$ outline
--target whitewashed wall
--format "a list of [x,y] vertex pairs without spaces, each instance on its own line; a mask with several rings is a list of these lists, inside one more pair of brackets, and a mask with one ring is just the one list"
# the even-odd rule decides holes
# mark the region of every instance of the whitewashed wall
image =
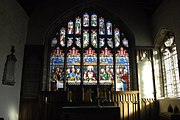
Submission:
[[[0,117],[2,117],[6,120],[18,120],[19,109],[20,95],[21,82],[22,72],[23,63],[24,47],[26,40],[27,29],[28,23],[28,17],[24,11],[17,2],[16,0],[0,0]],[[16,82],[14,86],[10,86],[4,85],[2,84],[2,80],[5,62],[6,60],[6,56],[10,54],[11,52],[11,46],[14,45],[15,47],[15,55],[17,59],[15,70],[15,82]]]

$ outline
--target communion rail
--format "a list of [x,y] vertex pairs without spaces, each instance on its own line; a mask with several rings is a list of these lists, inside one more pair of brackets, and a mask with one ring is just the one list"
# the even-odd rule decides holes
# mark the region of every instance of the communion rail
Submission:
[[120,107],[120,114],[121,120],[139,120],[140,116],[139,96],[139,92],[137,91],[115,91],[117,92],[113,92],[112,97],[112,99],[115,104],[115,105]]
[[[105,97],[109,98],[105,101],[104,105],[112,105],[120,107],[120,120],[158,120],[158,101],[148,98],[140,98],[139,91],[118,91],[120,92],[115,91],[117,92],[112,92],[111,95],[111,98],[108,97],[110,94],[109,94]],[[48,119],[55,120],[63,120],[62,115],[61,107],[69,105],[71,105],[70,102],[73,105],[77,105],[72,102],[74,101],[68,101],[68,97],[67,92],[45,92],[41,91],[39,95],[39,118],[42,120],[50,120]],[[88,105],[97,105],[96,103],[94,104],[93,102],[89,101]]]

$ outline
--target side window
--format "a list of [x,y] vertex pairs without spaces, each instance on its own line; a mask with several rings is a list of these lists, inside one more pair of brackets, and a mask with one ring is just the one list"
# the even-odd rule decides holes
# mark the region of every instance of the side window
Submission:
[[[173,33],[172,32],[168,32],[166,36],[164,38],[163,44],[161,45],[159,49],[158,49],[154,52],[155,64],[155,73],[156,81],[157,85],[156,88],[158,92],[158,94],[157,92],[158,97],[170,97],[168,98],[180,97],[180,82],[179,75],[178,60],[176,46],[175,41],[175,37]],[[161,73],[163,74],[160,74]]]

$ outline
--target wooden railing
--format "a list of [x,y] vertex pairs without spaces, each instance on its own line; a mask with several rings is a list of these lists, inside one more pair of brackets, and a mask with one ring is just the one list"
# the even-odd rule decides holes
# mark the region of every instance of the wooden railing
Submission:
[[[120,107],[120,120],[158,120],[158,110],[159,112],[158,105],[158,101],[157,101],[154,99],[149,99],[145,98],[141,99],[138,91],[122,91],[120,92],[112,92],[100,93],[100,95],[98,96],[102,97],[106,98],[106,99],[102,105],[112,105]],[[48,119],[55,120],[63,120],[61,108],[64,106],[71,105],[97,105],[97,103],[93,101],[88,101],[90,102],[85,101],[85,103],[82,101],[76,104],[76,103],[77,102],[73,103],[75,101],[69,101],[69,99],[68,92],[41,92],[39,96],[39,119],[42,120],[50,120]],[[102,91],[99,92],[103,92],[103,89]]]
[[139,120],[140,116],[139,98],[139,92],[137,91],[128,91],[124,92],[120,91],[121,92],[113,92],[113,96],[112,100],[114,101],[115,105],[120,107],[120,114],[121,120]]
[[159,106],[158,101],[153,98],[142,98],[141,101],[140,107],[141,115],[141,119],[144,120],[144,119],[147,120],[158,120],[159,118]]

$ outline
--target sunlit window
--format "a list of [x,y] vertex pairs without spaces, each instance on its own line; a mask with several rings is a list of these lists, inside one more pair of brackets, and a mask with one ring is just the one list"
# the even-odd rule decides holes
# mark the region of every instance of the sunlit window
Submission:
[[152,53],[152,49],[147,49],[139,48],[141,49],[137,49],[137,59],[138,75],[138,83],[140,94],[142,98],[154,98],[154,89],[153,78],[152,61],[152,57],[151,59]]
[[[169,36],[169,34],[165,37],[164,42],[165,43],[161,46],[159,52],[160,52],[159,56],[160,55],[159,59],[161,59],[161,61],[157,59],[157,50],[154,54],[155,58],[154,60],[155,66],[155,74],[157,86],[156,85],[157,93],[158,97],[168,97],[172,98],[176,97],[180,97],[180,85],[179,72],[178,63],[177,52],[176,48],[175,39],[174,35],[170,34]],[[160,71],[161,71],[163,72],[160,73]],[[159,71],[159,74],[158,72]]]

